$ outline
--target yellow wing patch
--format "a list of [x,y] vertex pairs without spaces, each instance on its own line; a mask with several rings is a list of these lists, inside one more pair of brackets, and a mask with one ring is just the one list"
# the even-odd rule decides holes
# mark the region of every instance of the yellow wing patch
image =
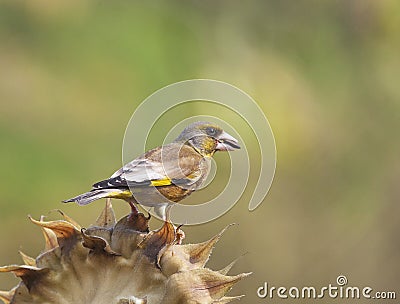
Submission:
[[165,178],[167,179],[157,180],[151,181],[151,185],[156,187],[159,186],[164,186],[171,185],[172,183],[172,182],[169,178]]
[[119,191],[111,192],[107,197],[111,198],[115,198],[124,199],[132,197],[132,195],[130,191],[128,190],[126,190],[121,192]]

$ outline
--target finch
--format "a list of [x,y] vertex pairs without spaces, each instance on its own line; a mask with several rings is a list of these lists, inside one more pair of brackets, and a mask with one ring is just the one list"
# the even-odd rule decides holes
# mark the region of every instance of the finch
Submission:
[[62,202],[75,202],[80,205],[85,205],[102,198],[110,198],[123,199],[129,203],[133,214],[137,214],[136,204],[154,208],[155,213],[162,218],[165,219],[170,207],[201,187],[210,172],[211,164],[211,158],[216,151],[232,151],[240,148],[236,139],[224,131],[217,125],[207,122],[195,122],[186,127],[178,137],[171,143],[152,149],[125,165],[117,171],[108,179],[95,183],[90,191]]

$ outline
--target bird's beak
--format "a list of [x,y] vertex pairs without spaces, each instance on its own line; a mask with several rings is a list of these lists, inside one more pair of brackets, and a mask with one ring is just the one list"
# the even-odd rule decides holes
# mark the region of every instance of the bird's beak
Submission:
[[238,149],[240,149],[240,147],[237,140],[233,137],[224,131],[225,132],[223,132],[216,138],[218,143],[217,142],[216,150],[223,151],[232,151]]

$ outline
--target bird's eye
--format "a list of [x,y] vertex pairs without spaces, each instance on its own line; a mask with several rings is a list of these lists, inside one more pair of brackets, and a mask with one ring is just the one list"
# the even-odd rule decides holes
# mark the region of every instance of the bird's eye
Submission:
[[215,134],[216,136],[216,129],[212,127],[208,127],[206,130],[208,135],[214,136]]

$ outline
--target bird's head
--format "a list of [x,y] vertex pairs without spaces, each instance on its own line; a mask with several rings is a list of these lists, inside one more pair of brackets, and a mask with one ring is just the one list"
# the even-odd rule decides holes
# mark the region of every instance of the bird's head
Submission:
[[217,151],[230,151],[240,149],[240,147],[237,140],[226,132],[220,127],[214,124],[207,122],[200,121],[191,124],[185,128],[175,141],[176,142],[187,144],[193,147],[198,152],[204,156],[211,156]]

